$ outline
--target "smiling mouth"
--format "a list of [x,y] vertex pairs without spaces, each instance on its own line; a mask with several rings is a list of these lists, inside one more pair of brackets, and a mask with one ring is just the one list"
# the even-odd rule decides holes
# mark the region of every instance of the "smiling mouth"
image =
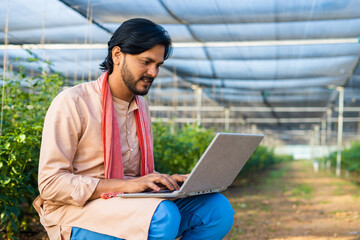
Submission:
[[139,80],[141,80],[147,83],[152,83],[154,79],[154,78],[147,77],[143,77]]

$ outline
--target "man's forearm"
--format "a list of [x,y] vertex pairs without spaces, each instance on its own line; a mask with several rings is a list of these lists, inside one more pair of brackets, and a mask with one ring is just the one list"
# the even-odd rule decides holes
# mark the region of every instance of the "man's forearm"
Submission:
[[119,192],[130,193],[135,193],[142,192],[148,190],[160,191],[161,190],[160,186],[164,186],[171,190],[178,190],[179,188],[177,182],[184,182],[186,178],[186,175],[173,175],[173,177],[166,174],[152,173],[147,175],[140,177],[132,179],[101,179],[98,184],[95,190],[89,200],[100,198],[103,193]]
[[101,179],[98,184],[95,190],[92,195],[89,199],[90,200],[96,199],[101,197],[101,194],[105,193],[114,192],[128,192],[128,188],[126,182],[128,181],[121,179]]

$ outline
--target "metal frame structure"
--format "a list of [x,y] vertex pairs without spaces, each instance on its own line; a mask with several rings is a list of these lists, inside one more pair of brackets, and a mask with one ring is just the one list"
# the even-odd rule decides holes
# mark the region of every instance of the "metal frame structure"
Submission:
[[[344,137],[348,141],[359,139],[360,95],[360,69],[359,65],[360,49],[360,3],[356,0],[275,1],[261,0],[218,0],[212,1],[190,0],[175,1],[169,0],[117,0],[111,1],[89,0],[33,0],[5,0],[0,3],[0,53],[3,74],[23,64],[36,75],[38,64],[25,62],[29,51],[38,57],[52,62],[51,71],[58,71],[66,77],[69,85],[82,81],[94,80],[100,73],[98,66],[106,54],[107,42],[117,27],[125,20],[135,17],[144,17],[162,25],[167,29],[173,40],[174,52],[161,71],[148,98],[155,120],[202,124],[206,127],[215,126],[220,131],[258,131],[270,134],[284,144],[301,144],[313,142],[328,144],[334,141],[334,133],[338,133],[337,141],[338,149],[342,148]],[[315,135],[320,141],[313,140]]]

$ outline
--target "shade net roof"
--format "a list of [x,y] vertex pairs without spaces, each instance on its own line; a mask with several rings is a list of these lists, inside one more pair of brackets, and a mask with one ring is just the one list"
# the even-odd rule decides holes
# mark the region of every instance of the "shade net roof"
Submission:
[[164,120],[176,117],[178,122],[195,122],[201,104],[201,124],[208,126],[216,125],[224,130],[224,125],[230,123],[229,131],[239,131],[256,126],[257,129],[288,143],[308,143],[315,133],[316,126],[326,127],[329,143],[336,135],[339,100],[338,87],[344,87],[344,136],[353,139],[359,137],[360,81],[359,57],[360,53],[360,0],[306,0],[296,1],[274,0],[247,0],[243,1],[229,0],[184,0],[180,1],[164,0],[71,0],[2,0],[0,4],[0,60],[3,67],[5,53],[12,68],[22,65],[35,72],[39,67],[37,63],[24,62],[29,57],[28,48],[37,57],[51,61],[51,71],[58,71],[67,78],[67,85],[95,79],[100,75],[99,65],[107,54],[106,44],[112,34],[123,21],[136,17],[147,18],[162,25],[169,32],[174,44],[173,56],[166,61],[148,97],[153,110],[153,116]]

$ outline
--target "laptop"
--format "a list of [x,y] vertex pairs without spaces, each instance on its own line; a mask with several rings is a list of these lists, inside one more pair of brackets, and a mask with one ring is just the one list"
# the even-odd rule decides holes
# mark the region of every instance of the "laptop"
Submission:
[[127,193],[117,194],[116,197],[131,198],[142,198],[146,197],[165,198],[181,198],[190,196],[215,192],[220,192],[226,190],[232,183],[238,175],[241,170],[261,141],[265,135],[249,134],[227,133],[217,133],[212,141],[195,166],[186,180],[177,191],[172,191],[168,190],[157,192]]

